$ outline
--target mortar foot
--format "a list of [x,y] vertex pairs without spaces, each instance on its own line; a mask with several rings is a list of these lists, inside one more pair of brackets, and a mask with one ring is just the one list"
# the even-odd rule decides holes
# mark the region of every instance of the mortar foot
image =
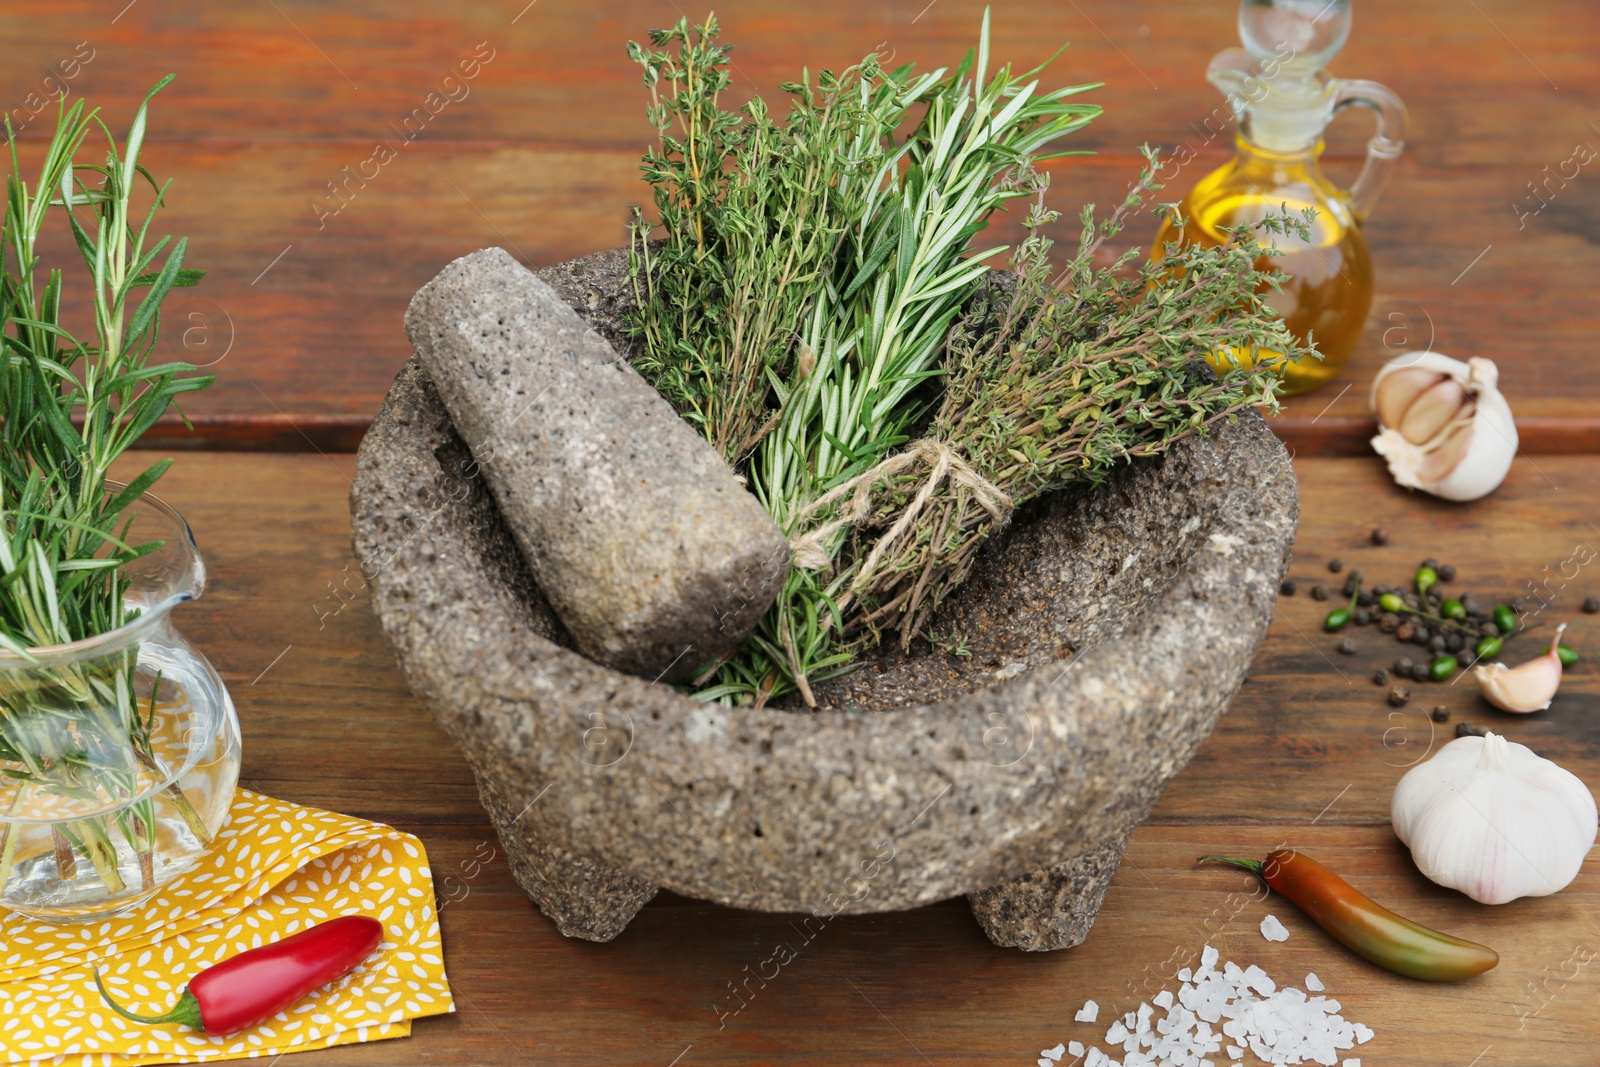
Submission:
[[968,895],[970,908],[990,940],[1000,947],[1017,947],[1026,951],[1048,951],[1074,947],[1085,940],[1100,909],[1107,888],[1120,863],[1129,835],[1124,833],[1105,840],[1066,862],[1029,873],[1013,881],[981,889]]
[[611,940],[621,933],[639,910],[657,894],[658,888],[542,840],[528,816],[532,804],[503,796],[487,779],[478,775],[479,794],[496,829],[516,883],[565,936],[600,942]]
[[535,841],[525,833],[500,834],[517,883],[564,936],[602,942],[616,938],[645,904],[655,896],[659,889],[554,846]]

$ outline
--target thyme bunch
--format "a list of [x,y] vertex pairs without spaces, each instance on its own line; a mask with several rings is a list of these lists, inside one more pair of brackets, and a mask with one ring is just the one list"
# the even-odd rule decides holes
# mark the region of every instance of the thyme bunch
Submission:
[[723,111],[718,100],[729,84],[728,46],[716,43],[716,16],[692,27],[686,19],[650,34],[651,49],[630,41],[629,56],[642,66],[652,100],[646,111],[659,142],[647,151],[640,169],[651,186],[660,223],[651,225],[635,210],[630,262],[638,309],[629,326],[643,344],[638,369],[736,467],[772,427],[771,392],[792,374],[796,325],[828,283],[842,233],[857,218],[888,153],[884,141],[933,81],[904,69],[885,73],[873,54],[839,74],[823,69],[814,85],[808,73],[780,87],[791,99],[790,114],[781,125],[758,96],[737,112]]
[[[1004,526],[1012,507],[1076,484],[1099,484],[1124,461],[1157,455],[1254,405],[1274,409],[1281,364],[1316,353],[1295,339],[1265,299],[1283,277],[1257,264],[1275,254],[1262,237],[1304,230],[1307,220],[1272,214],[1255,228],[1239,227],[1220,248],[1173,244],[1132,271],[1140,250],[1129,250],[1108,266],[1095,268],[1094,255],[1156,188],[1157,155],[1146,148],[1147,167],[1109,219],[1096,224],[1093,204],[1084,208],[1079,249],[1058,275],[1050,265],[1051,242],[1039,232],[1058,216],[1044,206],[1045,178],[1032,176],[1038,198],[1027,222],[1031,233],[1014,256],[1009,295],[991,289],[971,306],[953,332],[943,397],[927,436],[978,475],[974,481],[932,471],[928,462],[908,466],[869,486],[871,510],[855,525],[840,573],[856,572],[847,587],[856,611],[842,620],[844,635],[875,640],[884,629],[897,629],[905,646],[926,628],[937,605],[968,576],[983,541]],[[1214,352],[1274,353],[1260,362],[1242,358],[1218,376],[1201,363]],[[1006,508],[995,507],[995,492],[1004,495]]]

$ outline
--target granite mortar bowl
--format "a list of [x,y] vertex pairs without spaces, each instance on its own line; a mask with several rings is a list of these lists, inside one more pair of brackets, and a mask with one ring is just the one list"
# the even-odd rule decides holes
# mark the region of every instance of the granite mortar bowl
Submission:
[[[608,941],[660,887],[729,906],[817,915],[901,910],[963,894],[995,943],[1037,950],[1073,946],[1085,938],[1130,834],[1208,734],[1238,688],[1269,624],[1298,519],[1296,483],[1285,449],[1254,413],[1178,445],[1160,459],[1129,464],[1096,490],[1058,494],[1020,512],[933,624],[936,643],[886,651],[854,673],[819,686],[817,712],[704,705],[663,684],[606,669],[576,653],[533,581],[431,383],[414,359],[399,376],[363,444],[351,497],[355,551],[373,590],[373,606],[410,684],[466,755],[520,885],[566,935]],[[620,353],[629,347],[618,326],[629,302],[625,256],[610,251],[538,272]]]

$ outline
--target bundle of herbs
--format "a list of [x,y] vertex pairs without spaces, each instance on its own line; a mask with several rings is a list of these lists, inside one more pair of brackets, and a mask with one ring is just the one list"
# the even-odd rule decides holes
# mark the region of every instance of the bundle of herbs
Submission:
[[[110,632],[132,620],[126,600],[126,564],[161,547],[160,543],[129,544],[135,506],[172,462],[158,462],[119,487],[108,479],[113,463],[184,394],[212,383],[187,363],[152,363],[164,299],[173,287],[194,285],[202,273],[183,267],[187,239],[154,238],[150,228],[168,190],[139,162],[151,99],[171,78],[153,88],[139,107],[123,147],[95,111],[63,104],[34,185],[26,183],[13,135],[0,265],[0,302],[5,314],[0,382],[0,654],[14,666],[0,672],[0,757],[10,808],[64,798],[95,806],[138,795],[141,783],[166,776],[151,748],[152,708],[141,709],[134,694],[137,648],[81,663],[45,666],[34,650],[78,642]],[[57,864],[69,869],[78,854],[87,858],[110,891],[124,887],[112,834],[118,831],[137,855],[147,882],[156,826],[148,798],[107,814],[58,823],[54,830]],[[50,217],[67,225],[88,273],[94,337],[80,340],[63,317],[63,269],[43,269],[38,243]],[[13,824],[0,821],[0,885],[4,884],[17,845]],[[103,163],[75,163],[87,137],[98,130],[107,140]],[[211,836],[192,807],[174,787],[172,801],[202,841]],[[147,183],[151,192],[144,214],[135,214],[134,194]]]
[[[810,682],[845,670],[889,629],[907,643],[925,631],[938,604],[966,577],[982,544],[1027,500],[1076,484],[1100,482],[1120,462],[1158,453],[1253,404],[1273,405],[1279,364],[1307,355],[1259,295],[1280,279],[1256,266],[1269,253],[1259,236],[1305,224],[1278,216],[1216,248],[1178,247],[1135,269],[1132,251],[1099,268],[1095,257],[1155,188],[1155,153],[1123,202],[1104,223],[1086,206],[1078,252],[1059,275],[1051,266],[1041,161],[1076,153],[1047,150],[1100,112],[1072,98],[1098,85],[1040,89],[1042,66],[1023,74],[990,65],[988,13],[976,46],[954,70],[882,69],[874,55],[843,72],[787,85],[792,111],[781,126],[758,99],[731,113],[718,103],[730,80],[715,20],[653,33],[653,49],[630,45],[653,96],[648,114],[660,137],[641,168],[653,187],[659,227],[635,218],[632,270],[639,305],[632,321],[642,373],[723,452],[791,540],[793,564],[786,587],[753,636],[698,678],[699,697],[761,704],[794,691],[814,705]],[[994,212],[1030,198],[1029,236],[1016,250],[1004,284],[989,265],[1006,247],[973,248]],[[1217,377],[1199,364],[1203,355],[1223,351],[1259,354]]]

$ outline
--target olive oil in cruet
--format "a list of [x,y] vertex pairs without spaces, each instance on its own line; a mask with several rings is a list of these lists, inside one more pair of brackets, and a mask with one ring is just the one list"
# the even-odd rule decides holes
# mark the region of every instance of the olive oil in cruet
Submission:
[[[1219,53],[1208,68],[1208,79],[1224,93],[1238,121],[1235,158],[1200,181],[1181,202],[1182,232],[1167,221],[1156,238],[1156,250],[1175,239],[1217,246],[1228,238],[1222,229],[1257,222],[1270,213],[1314,211],[1307,235],[1270,235],[1281,255],[1264,258],[1260,267],[1288,275],[1281,292],[1267,292],[1267,302],[1281,314],[1296,337],[1312,340],[1323,359],[1305,358],[1283,366],[1284,393],[1305,393],[1333,379],[1361,339],[1373,295],[1373,269],[1362,227],[1403,148],[1406,120],[1403,104],[1393,92],[1376,82],[1335,79],[1323,68],[1347,41],[1351,21],[1350,0],[1241,0],[1238,26],[1244,46]],[[1321,171],[1322,133],[1335,114],[1354,104],[1374,110],[1379,123],[1362,172],[1348,193],[1335,187]],[[1213,353],[1213,362],[1266,361],[1276,353]]]

